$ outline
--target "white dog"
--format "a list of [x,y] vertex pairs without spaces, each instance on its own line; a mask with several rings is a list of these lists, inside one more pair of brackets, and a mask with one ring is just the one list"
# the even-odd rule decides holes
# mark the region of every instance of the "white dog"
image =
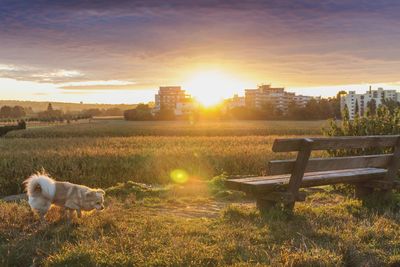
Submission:
[[68,218],[70,218],[76,210],[79,219],[82,215],[82,211],[100,210],[104,210],[104,198],[105,192],[100,189],[92,189],[88,187],[65,182],[57,182],[44,173],[38,173],[28,178],[24,183],[29,199],[29,204],[33,211],[37,212],[42,220],[43,220],[48,211],[53,204],[61,207],[69,211]]

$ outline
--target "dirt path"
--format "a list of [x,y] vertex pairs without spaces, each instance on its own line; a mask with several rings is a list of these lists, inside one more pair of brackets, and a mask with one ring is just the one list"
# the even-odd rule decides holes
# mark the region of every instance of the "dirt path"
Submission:
[[[186,205],[171,205],[152,207],[147,207],[150,211],[158,214],[162,214],[175,216],[185,218],[216,218],[220,217],[222,211],[227,208],[231,204],[233,204],[233,202],[214,201],[210,200],[209,202],[205,203],[189,203]],[[254,206],[254,203],[250,202],[240,203],[234,203],[247,206]]]

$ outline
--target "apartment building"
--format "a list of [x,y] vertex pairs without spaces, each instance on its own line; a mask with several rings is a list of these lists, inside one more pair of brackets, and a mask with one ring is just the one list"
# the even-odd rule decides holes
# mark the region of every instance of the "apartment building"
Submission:
[[395,101],[400,102],[400,93],[395,90],[384,90],[383,88],[379,88],[376,90],[372,90],[370,86],[370,89],[366,93],[362,94],[358,94],[354,91],[350,91],[346,94],[341,96],[341,107],[342,111],[347,105],[350,119],[354,119],[356,113],[358,112],[359,116],[363,116],[367,110],[369,102],[373,100],[375,101],[377,107],[382,104],[383,100],[390,100],[390,99]]
[[155,111],[159,111],[162,109],[174,110],[176,108],[177,104],[177,103],[185,101],[185,99],[189,97],[184,90],[182,90],[180,86],[164,86],[159,88],[158,94],[155,95]]
[[190,115],[196,110],[199,108],[199,104],[192,98],[187,98],[182,101],[178,102],[175,109],[174,110],[175,115],[177,116],[181,116]]
[[284,88],[275,88],[270,85],[261,85],[256,89],[245,89],[245,102],[247,107],[257,109],[261,109],[265,104],[272,103],[278,109],[284,112],[286,112],[291,101],[296,101],[300,106],[304,106],[314,97],[308,96],[301,96],[303,95],[296,96],[295,93],[286,92]]
[[311,96],[298,95],[294,95],[296,96],[293,96],[293,100],[297,105],[297,106],[301,107],[305,107],[310,100],[315,99],[320,99],[320,97],[316,98]]
[[186,94],[185,90],[182,90],[180,86],[164,86],[159,88],[158,94],[155,95],[155,107],[153,111],[155,114],[161,110],[173,110],[176,116],[180,116],[185,115],[193,111],[197,106],[193,100],[190,95]]
[[224,105],[225,109],[230,110],[235,108],[244,107],[246,106],[246,101],[245,97],[240,97],[239,95],[235,94],[233,98],[226,99],[224,102]]

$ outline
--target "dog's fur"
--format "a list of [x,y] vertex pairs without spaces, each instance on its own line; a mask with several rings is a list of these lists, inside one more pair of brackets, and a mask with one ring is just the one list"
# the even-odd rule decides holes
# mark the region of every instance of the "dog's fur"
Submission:
[[69,220],[76,210],[79,219],[82,215],[82,211],[103,210],[104,208],[104,198],[105,192],[100,189],[92,189],[88,187],[65,182],[58,182],[49,177],[46,173],[39,173],[31,176],[24,182],[29,200],[29,205],[31,206],[32,210],[38,213],[42,220],[52,205],[60,206],[66,211],[68,211],[68,218]]

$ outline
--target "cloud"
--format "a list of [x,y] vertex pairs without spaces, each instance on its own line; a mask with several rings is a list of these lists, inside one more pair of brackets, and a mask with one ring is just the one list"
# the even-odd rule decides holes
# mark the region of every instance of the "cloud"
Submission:
[[301,0],[297,1],[281,0],[251,0],[247,1],[225,0],[174,0],[170,1],[152,0],[130,1],[125,0],[105,1],[44,1],[0,0],[0,62],[15,69],[0,68],[0,76],[21,80],[58,83],[98,81],[135,81],[135,84],[119,85],[60,85],[64,89],[73,90],[82,89],[89,90],[110,88],[127,90],[170,83],[178,83],[184,78],[182,74],[198,66],[212,64],[234,69],[241,73],[246,72],[255,81],[266,79],[285,85],[311,85],[349,83],[368,81],[396,81],[400,65],[400,22],[396,19],[400,8],[400,2],[392,0],[375,1],[363,0],[343,0],[329,1]]
[[136,85],[136,83],[128,81],[110,80],[106,80],[108,81],[95,81],[75,82],[71,82],[62,84],[61,83],[59,87],[60,89],[69,90],[86,90],[84,91],[91,90],[134,90]]
[[76,70],[64,70],[66,69],[53,70],[37,68],[32,67],[23,65],[19,66],[0,64],[0,77],[4,78],[8,78],[17,80],[21,80],[32,81],[42,83],[55,83],[66,82],[80,78],[84,77],[84,74]]

